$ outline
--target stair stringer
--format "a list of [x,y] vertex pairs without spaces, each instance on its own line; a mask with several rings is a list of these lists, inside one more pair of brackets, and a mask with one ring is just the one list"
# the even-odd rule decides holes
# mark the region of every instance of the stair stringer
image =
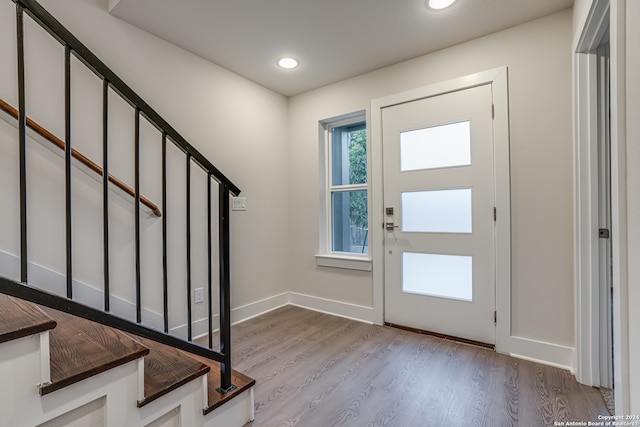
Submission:
[[249,422],[253,421],[255,417],[254,408],[254,387],[251,387],[223,405],[204,416],[205,423],[204,424],[205,427],[227,426],[242,426]]
[[42,371],[42,359],[48,360],[48,348],[41,352],[41,347],[42,335],[49,332],[45,332],[20,338],[0,344],[0,426],[13,426],[28,425],[28,421],[24,420],[24,412],[32,413],[32,402],[40,399],[38,386],[43,382],[43,378],[47,373]]
[[49,358],[49,348],[41,348],[40,343],[49,341],[41,338],[49,332],[38,334],[0,344],[0,426],[38,426],[104,397],[105,399],[105,426],[133,426],[140,425],[138,411],[135,405],[137,395],[140,364],[138,360],[134,360],[45,396],[40,396],[39,389],[43,374],[47,376],[47,367],[41,362]]
[[0,344],[0,426],[28,427],[37,426],[46,423],[55,424],[55,420],[81,408],[102,400],[105,427],[133,426],[145,427],[173,411],[177,412],[178,425],[199,427],[228,426],[241,426],[253,419],[253,389],[249,389],[203,417],[203,410],[207,401],[207,375],[200,377],[163,396],[141,408],[136,407],[136,403],[140,396],[141,379],[145,376],[143,359],[134,360],[44,396],[40,396],[38,386],[48,374],[48,367],[42,362],[49,358],[49,348],[40,345],[47,342],[48,331]]
[[[204,427],[202,412],[203,402],[202,397],[206,391],[206,374],[180,387],[140,408],[137,408],[138,416],[137,423],[130,425],[145,426],[162,417],[166,414],[177,409],[179,422],[178,426],[189,426]],[[235,424],[239,426],[244,424]]]
[[207,403],[207,374],[188,383],[148,404],[139,409],[139,423],[134,425],[142,427],[150,424],[154,421],[173,411],[178,410],[180,423],[176,426],[213,427],[227,426],[232,427],[241,427],[254,419],[254,398],[253,387],[235,397],[210,413],[203,416],[203,409]]

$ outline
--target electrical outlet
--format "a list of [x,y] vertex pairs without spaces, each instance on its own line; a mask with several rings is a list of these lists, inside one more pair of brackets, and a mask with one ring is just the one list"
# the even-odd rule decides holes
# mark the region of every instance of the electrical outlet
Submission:
[[247,207],[246,206],[246,198],[244,197],[234,197],[232,200],[232,210],[235,211],[246,211]]
[[195,298],[195,303],[203,303],[204,301],[204,289],[202,288],[196,288],[195,291],[195,295],[194,300]]

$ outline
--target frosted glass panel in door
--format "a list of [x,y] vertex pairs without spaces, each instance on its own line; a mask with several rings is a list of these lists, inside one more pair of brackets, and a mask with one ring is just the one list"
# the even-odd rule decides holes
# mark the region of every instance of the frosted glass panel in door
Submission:
[[471,165],[470,122],[464,121],[449,124],[402,132],[400,134],[401,172],[408,171],[458,166]]
[[469,187],[461,189],[417,191],[419,192],[405,192],[401,193],[402,213],[402,232],[409,232],[472,233],[472,191]]
[[416,253],[404,252],[402,258],[402,288],[403,292],[434,296],[467,301],[472,301],[472,256],[466,256]]

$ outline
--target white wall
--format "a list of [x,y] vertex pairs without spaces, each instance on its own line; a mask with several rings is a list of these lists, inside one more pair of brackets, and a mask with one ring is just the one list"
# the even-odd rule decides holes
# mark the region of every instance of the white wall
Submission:
[[574,0],[573,11],[573,23],[574,37],[579,37],[585,21],[591,7],[593,0]]
[[318,152],[318,121],[327,118],[367,108],[372,99],[505,65],[509,67],[512,230],[512,335],[570,348],[574,346],[573,288],[572,145],[571,92],[571,9],[482,38],[291,98],[289,110],[290,172],[290,208],[292,291],[302,294],[368,307],[372,306],[372,277],[370,273],[316,267],[314,257],[318,250]]
[[[288,290],[288,192],[287,99],[281,96],[129,25],[107,14],[105,2],[98,0],[69,0],[64,2],[45,0],[41,4],[86,45],[242,190],[248,207],[246,212],[233,212],[231,217],[232,307],[240,307]],[[30,158],[39,176],[32,179],[34,199],[49,199],[53,207],[37,201],[30,202],[30,216],[48,210],[48,219],[31,220],[32,240],[39,229],[46,241],[44,250],[34,243],[30,248],[30,255],[55,272],[64,272],[62,202],[60,190],[49,188],[61,181],[60,170],[63,161],[31,143]],[[29,53],[27,76],[33,84],[28,88],[29,114],[64,139],[62,99],[62,49],[28,24],[29,36],[26,42],[38,49],[43,59]],[[75,232],[74,243],[79,261],[74,266],[78,278],[86,282],[100,281],[101,254],[100,222],[88,212],[100,212],[100,184],[87,180],[74,170],[74,186],[83,196],[74,198],[74,225],[81,231]],[[100,82],[74,65],[74,107],[83,117],[74,121],[74,144],[101,164],[100,107],[86,102],[89,92],[100,95]],[[113,155],[111,164],[113,173],[132,185],[133,163],[130,147],[119,147],[123,140],[131,140],[133,116],[127,105],[113,101],[109,104],[114,124],[110,129]],[[3,27],[1,36],[3,55],[0,95],[15,105],[17,97],[15,78],[15,48],[7,41],[15,38],[15,12],[12,2],[3,1],[0,10]],[[116,264],[120,253],[133,254],[131,215],[132,204],[116,197],[111,204],[113,210],[122,210],[111,232],[118,251],[111,256]],[[158,286],[160,262],[159,242],[160,220],[147,216],[143,211],[143,242],[153,253],[150,259],[142,258],[154,273],[150,281]],[[14,205],[4,205],[3,217],[11,216],[13,222],[2,229],[2,249],[15,252],[18,246],[16,213]],[[143,162],[159,156],[159,133],[148,124],[142,123]],[[156,166],[146,169],[141,192],[160,205],[159,170]],[[200,239],[192,254],[195,263],[193,288],[203,286],[206,280],[204,247]],[[16,165],[15,148],[9,145],[16,132],[4,126],[2,165]],[[194,236],[203,235],[203,198],[194,200]],[[174,197],[183,198],[184,179],[176,174],[169,184]],[[142,291],[155,310],[159,311],[160,301],[157,291]],[[179,276],[170,294],[183,299],[184,278]],[[184,164],[176,152],[169,164],[177,171],[184,170]],[[203,188],[206,183],[202,174],[192,172],[193,186]],[[178,243],[168,248],[176,258],[184,258],[184,248]],[[176,233],[175,241],[184,241],[184,229],[177,225],[169,231]],[[184,210],[170,207],[169,212],[174,219],[184,218]],[[3,195],[12,200],[17,196],[4,190]],[[131,257],[129,261],[123,271],[132,271]],[[7,178],[17,182],[14,171]],[[116,269],[113,273],[117,279],[121,269]]]

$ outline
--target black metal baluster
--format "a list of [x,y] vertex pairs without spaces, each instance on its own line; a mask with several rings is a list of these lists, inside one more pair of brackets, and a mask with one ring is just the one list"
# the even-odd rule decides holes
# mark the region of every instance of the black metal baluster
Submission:
[[18,119],[19,141],[19,171],[20,193],[20,279],[22,283],[27,283],[28,279],[28,269],[27,246],[28,242],[27,231],[27,204],[26,159],[26,123],[25,78],[24,39],[24,14],[23,7],[18,3],[16,3],[17,45],[18,87],[18,104],[19,114]]
[[186,251],[187,273],[187,316],[188,340],[192,341],[192,318],[191,295],[191,226],[190,222],[191,216],[191,189],[190,191],[191,183],[191,155],[187,152],[186,159]]
[[167,136],[166,132],[163,132],[162,141],[162,213],[162,233],[163,268],[163,308],[164,332],[168,334],[168,278],[167,273],[168,269],[167,248],[167,173],[166,169],[167,159],[167,155],[166,151],[167,147]]
[[141,282],[140,235],[140,109],[136,107],[135,114],[135,125],[134,158],[135,204],[135,257],[136,279],[136,321],[141,324]]
[[[49,295],[41,291],[14,283],[20,287],[10,290],[13,294],[56,309],[75,313],[95,321],[167,343],[178,348],[193,352],[220,362],[222,381],[220,391],[226,393],[236,388],[231,384],[230,298],[230,224],[229,210],[230,194],[238,195],[240,190],[166,122],[129,87],[52,16],[34,0],[14,0],[16,4],[17,34],[17,57],[20,201],[20,280],[26,283],[28,278],[27,189],[27,118],[25,87],[25,39],[24,12],[28,14],[65,47],[65,177],[66,277],[68,298],[72,297],[73,272],[72,183],[73,150],[71,81],[72,73],[72,54],[103,80],[103,229],[105,295],[104,312],[94,310],[61,296]],[[213,307],[211,303],[213,289],[212,244],[212,210],[211,179],[215,178],[220,184],[219,205],[220,291],[220,352],[212,351],[142,326],[141,321],[141,222],[140,203],[145,199],[140,195],[141,177],[141,159],[140,122],[142,115],[163,130],[163,245],[163,283],[165,328],[168,332],[168,289],[167,224],[166,219],[167,203],[166,140],[170,140],[187,155],[187,280],[189,328],[189,342],[192,338],[192,305],[191,224],[191,166],[192,160],[205,169],[207,174],[208,236],[209,347],[212,348]],[[137,324],[108,314],[110,302],[109,239],[109,207],[108,192],[109,188],[108,127],[108,97],[109,87],[120,94],[135,107],[135,140],[134,144],[135,182],[135,244]],[[0,287],[7,290],[10,283],[0,277]]]
[[231,382],[231,350],[230,327],[230,250],[229,191],[229,187],[221,182],[219,192],[219,228],[220,286],[220,352],[224,360],[220,365],[221,386],[219,392],[226,393],[236,388]]
[[108,93],[109,85],[107,80],[103,80],[103,182],[103,247],[104,281],[104,312],[110,312],[110,299],[109,250],[109,207],[108,166]]
[[212,290],[212,260],[211,262],[212,254],[212,226],[211,222],[212,218],[212,211],[211,204],[212,200],[211,195],[211,182],[212,178],[211,175],[207,174],[207,224],[208,264],[208,318],[208,330],[209,348],[213,349],[213,334],[212,330],[213,326]]
[[73,279],[72,256],[72,194],[71,169],[72,165],[71,128],[71,50],[69,46],[65,44],[65,196],[66,218],[66,290],[67,298],[73,299]]
[[234,184],[200,152],[196,150],[193,146],[154,110],[130,87],[105,64],[86,46],[81,42],[35,0],[14,0],[15,3],[28,10],[38,23],[63,44],[70,46],[71,50],[92,70],[98,75],[109,81],[110,87],[114,89],[132,105],[137,106],[148,120],[164,130],[170,139],[185,152],[189,152],[194,160],[195,160],[212,174],[220,182],[224,182],[233,194],[238,195],[241,190]]

